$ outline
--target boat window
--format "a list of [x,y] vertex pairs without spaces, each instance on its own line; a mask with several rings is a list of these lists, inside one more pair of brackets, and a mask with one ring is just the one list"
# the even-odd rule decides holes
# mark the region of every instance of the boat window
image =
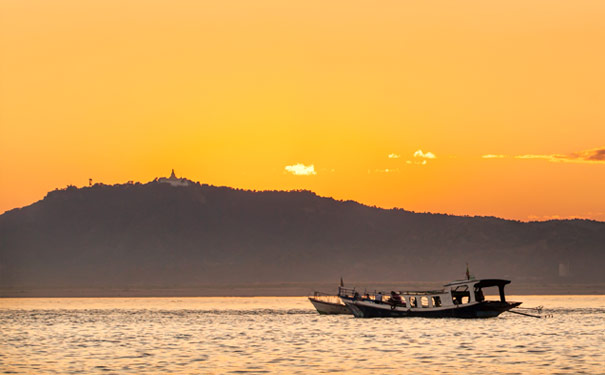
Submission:
[[441,300],[439,296],[435,296],[431,298],[433,298],[433,306],[436,307],[440,307],[441,305]]
[[417,302],[417,297],[413,296],[411,296],[410,299],[410,307],[418,307]]
[[470,293],[468,289],[468,286],[464,285],[463,286],[459,286],[451,290],[453,303],[457,305],[461,304],[465,304],[470,302]]
[[428,297],[424,296],[420,298],[421,302],[421,306],[425,308],[430,306],[429,305]]

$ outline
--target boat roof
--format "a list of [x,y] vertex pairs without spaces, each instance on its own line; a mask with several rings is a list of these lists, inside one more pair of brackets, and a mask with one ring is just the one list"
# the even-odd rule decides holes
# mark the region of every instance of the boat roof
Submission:
[[474,284],[479,287],[503,286],[508,284],[512,282],[510,280],[498,279],[482,279],[478,282],[480,283]]
[[469,279],[465,280],[456,280],[444,285],[446,287],[451,286],[468,284],[473,283],[475,286],[480,287],[503,286],[508,284],[512,281],[501,279],[479,279],[481,280],[473,279]]
[[[456,280],[444,285],[445,288],[462,285],[470,285],[482,288],[495,286],[502,287],[510,283],[510,280],[500,279],[480,279],[470,278],[472,279]],[[437,295],[447,293],[445,289],[437,290],[398,291],[399,295]],[[347,295],[348,294],[352,295],[357,292],[354,288],[349,288],[339,287],[339,296]],[[387,291],[379,291],[385,296],[389,294]]]

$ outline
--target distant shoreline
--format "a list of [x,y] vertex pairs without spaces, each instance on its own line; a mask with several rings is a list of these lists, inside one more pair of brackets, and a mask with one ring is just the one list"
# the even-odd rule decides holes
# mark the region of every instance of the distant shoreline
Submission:
[[[48,287],[44,288],[34,287],[0,287],[0,298],[65,298],[72,297],[91,298],[114,297],[266,297],[275,296],[286,297],[307,296],[318,290],[328,293],[336,293],[337,283],[282,283],[280,284],[260,284],[206,285],[179,287],[143,287],[139,286],[125,287]],[[514,282],[506,288],[507,295],[605,295],[605,283],[570,284],[554,283],[518,283]],[[388,290],[428,290],[441,289],[441,283],[418,282],[385,283],[367,282],[358,282],[356,283],[346,283],[347,288],[356,286],[359,291]]]

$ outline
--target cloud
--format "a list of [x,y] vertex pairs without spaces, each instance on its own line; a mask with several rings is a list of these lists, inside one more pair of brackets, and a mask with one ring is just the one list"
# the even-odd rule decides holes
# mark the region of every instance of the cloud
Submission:
[[555,155],[537,155],[529,154],[527,155],[520,155],[514,156],[514,158],[519,159],[550,159],[555,157]]
[[605,164],[605,147],[598,148],[567,154],[531,154],[514,156],[518,159],[541,159],[553,162],[576,163],[601,163]]
[[429,152],[425,153],[424,154],[422,150],[418,150],[412,155],[416,158],[433,159],[437,158],[436,157],[433,153]]
[[295,175],[305,176],[312,175],[316,175],[316,172],[313,164],[306,166],[301,163],[300,163],[293,165],[289,166],[285,166],[285,170]]
[[587,160],[596,161],[605,161],[605,148],[600,148],[598,149],[588,150]]
[[413,153],[414,160],[407,160],[405,164],[425,165],[427,164],[427,159],[436,159],[436,155],[431,152],[427,152],[425,153],[420,149],[416,151]]
[[[546,160],[550,162],[575,163],[605,164],[605,147],[601,147],[599,148],[592,149],[566,154],[532,154],[516,155],[511,157],[517,159],[537,159]],[[506,158],[506,155],[487,154],[480,156],[485,159],[502,158]]]
[[[426,165],[428,159],[436,159],[436,155],[431,152],[426,152],[426,153],[419,149],[413,153],[413,159],[404,161],[406,164],[421,165]],[[381,170],[375,170],[375,172],[381,172],[385,173],[394,172],[398,172],[398,169],[385,169]],[[402,155],[398,154],[392,153],[388,155],[388,158],[393,159],[400,159]]]
[[592,149],[570,154],[565,157],[565,159],[578,161],[579,160],[586,162],[605,162],[605,147],[598,148]]

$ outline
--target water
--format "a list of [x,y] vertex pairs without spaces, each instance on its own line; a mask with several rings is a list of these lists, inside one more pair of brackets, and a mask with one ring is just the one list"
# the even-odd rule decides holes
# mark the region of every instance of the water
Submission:
[[247,373],[306,374],[329,373],[364,374],[502,373],[511,374],[605,374],[605,296],[521,296],[508,299],[524,301],[525,306],[545,305],[554,316],[545,320],[504,313],[498,318],[477,320],[406,318],[400,319],[358,319],[347,316],[319,316],[304,297],[219,298],[144,298],[0,299],[0,373],[39,374],[95,373],[100,374],[232,374]]

